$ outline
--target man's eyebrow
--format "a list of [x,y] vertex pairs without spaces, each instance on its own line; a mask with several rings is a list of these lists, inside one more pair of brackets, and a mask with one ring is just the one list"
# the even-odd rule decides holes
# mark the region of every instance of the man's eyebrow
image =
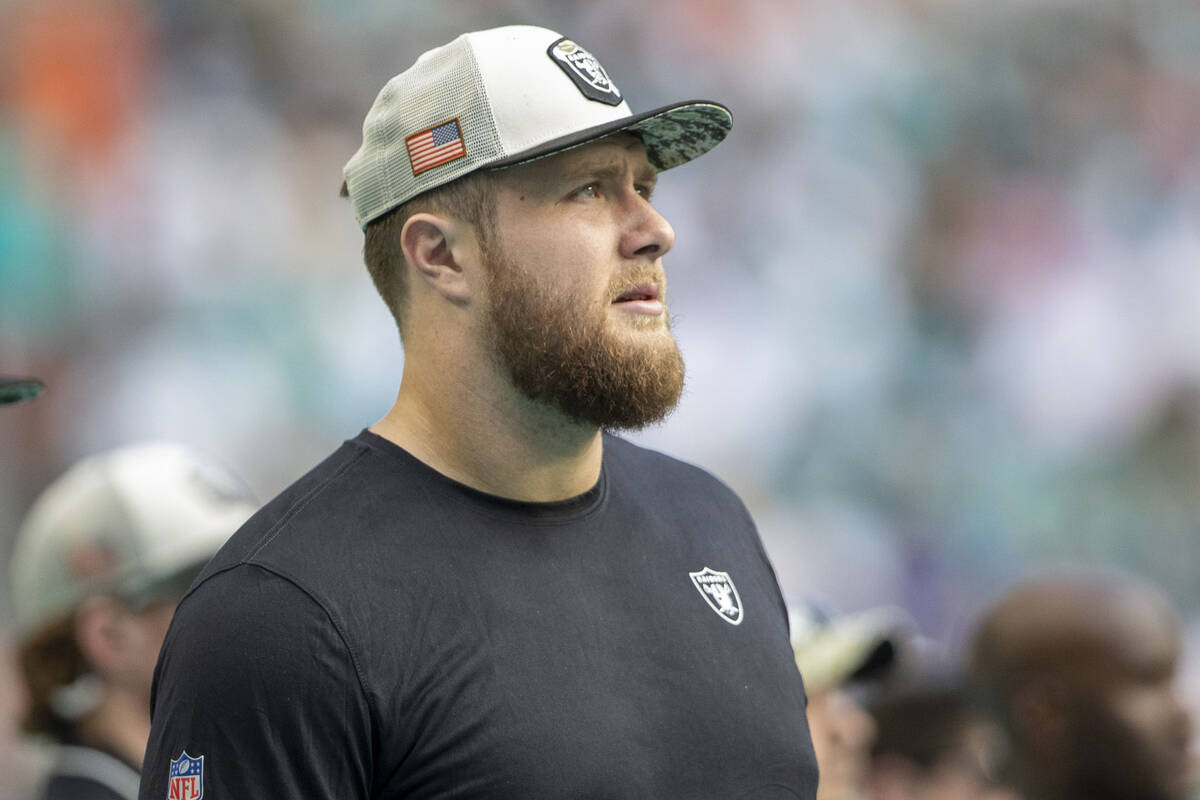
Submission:
[[650,164],[645,164],[634,169],[634,177],[637,182],[643,184],[647,184],[651,187],[656,186],[658,179],[658,170]]
[[[622,178],[626,171],[625,166],[606,161],[585,161],[567,170],[566,176],[569,181],[588,179],[616,180]],[[634,168],[634,180],[640,184],[656,185],[658,172],[652,165],[644,164]]]

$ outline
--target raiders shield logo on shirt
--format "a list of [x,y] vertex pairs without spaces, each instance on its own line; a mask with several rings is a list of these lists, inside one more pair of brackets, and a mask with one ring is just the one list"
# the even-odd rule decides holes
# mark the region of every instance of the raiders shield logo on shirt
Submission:
[[614,106],[619,105],[623,99],[604,69],[592,54],[571,40],[564,37],[556,41],[548,48],[547,53],[572,80],[584,95],[590,99]]
[[701,595],[720,618],[733,625],[739,625],[743,618],[743,610],[737,590],[728,573],[706,567],[700,571],[689,573],[694,585]]

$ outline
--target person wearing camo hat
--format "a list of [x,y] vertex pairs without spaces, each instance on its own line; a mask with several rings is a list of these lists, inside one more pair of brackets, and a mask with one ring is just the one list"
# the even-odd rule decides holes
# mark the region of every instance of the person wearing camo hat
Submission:
[[817,775],[804,714],[804,690],[789,647],[785,606],[750,514],[732,491],[702,470],[641,448],[612,433],[649,425],[669,414],[683,390],[683,362],[668,322],[664,259],[675,233],[650,200],[659,175],[707,152],[730,131],[731,113],[717,102],[692,101],[634,114],[607,70],[579,43],[543,27],[517,26],[468,33],[425,54],[384,86],[364,121],[362,146],[344,168],[345,193],[364,232],[364,261],[398,326],[404,349],[403,376],[393,408],[257,513],[204,572],[174,617],[156,673],[152,729],[141,793],[143,800],[284,796],[313,800],[486,798],[814,798]]
[[39,796],[44,800],[128,800],[135,798],[148,730],[151,673],[174,605],[203,565],[256,507],[241,484],[226,471],[179,445],[155,442],[128,446],[82,459],[41,493],[20,525],[10,566],[18,664],[31,700],[23,726],[28,733],[54,741],[54,763]]

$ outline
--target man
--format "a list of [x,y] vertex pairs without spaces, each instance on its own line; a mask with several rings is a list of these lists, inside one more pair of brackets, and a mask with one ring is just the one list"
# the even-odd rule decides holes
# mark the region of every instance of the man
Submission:
[[19,530],[11,566],[19,662],[31,699],[25,729],[57,741],[56,761],[40,796],[46,800],[126,800],[137,797],[138,775],[150,726],[148,703],[153,666],[175,604],[203,564],[255,508],[232,477],[177,445],[153,443],[131,446],[83,459],[41,493]]
[[901,679],[890,683],[867,707],[875,723],[875,739],[871,747],[870,786],[869,796],[874,800],[1019,800],[1016,794],[998,784],[998,772],[1007,751],[1006,740],[993,721],[987,718],[976,706],[973,696],[956,673],[919,665]]
[[1006,724],[1013,745],[1011,781],[1024,800],[1185,800],[1195,788],[1196,765],[1191,752],[1192,724],[1174,686],[1180,651],[1179,627],[1168,603],[1159,592],[1127,575],[1104,572],[1081,572],[1043,576],[1013,588],[984,615],[971,648],[972,671]]
[[871,747],[876,735],[875,722],[859,702],[858,691],[887,678],[897,666],[912,631],[912,621],[899,609],[884,606],[834,618],[814,604],[793,605],[789,610],[791,637],[797,668],[803,676],[808,696],[808,719],[820,776],[816,800],[864,800],[867,796]]
[[584,48],[544,28],[512,27],[471,33],[428,53],[383,88],[365,122],[363,146],[345,168],[346,190],[365,233],[364,260],[399,327],[405,350],[403,378],[393,410],[262,509],[224,548],[179,607],[156,672],[152,730],[141,797],[459,798],[672,797],[812,798],[816,777],[782,599],[752,522],[737,497],[702,471],[629,444],[604,429],[636,428],[666,416],[680,395],[684,367],[668,326],[663,261],[675,234],[648,201],[659,173],[708,151],[728,132],[730,115],[719,105],[697,101],[634,116],[601,65]]
[[[40,772],[37,762],[14,737],[16,714],[14,710],[19,702],[16,695],[19,683],[14,672],[10,681],[9,670],[11,651],[7,637],[0,635],[0,797],[15,796],[29,796]],[[0,376],[0,405],[21,403],[37,397],[44,389],[44,385],[40,380],[26,377]]]

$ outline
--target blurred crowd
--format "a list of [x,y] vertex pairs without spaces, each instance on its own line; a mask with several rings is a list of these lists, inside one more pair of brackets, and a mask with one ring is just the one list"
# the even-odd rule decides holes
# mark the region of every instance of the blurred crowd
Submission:
[[[0,414],[0,558],[7,560],[18,524],[40,490],[83,454],[153,437],[199,446],[233,467],[264,498],[388,409],[403,363],[398,338],[360,263],[361,235],[337,189],[373,91],[420,52],[463,31],[523,21],[558,29],[597,51],[636,111],[687,96],[719,99],[734,110],[734,134],[704,162],[666,175],[655,197],[679,236],[668,261],[675,328],[688,363],[688,390],[676,415],[634,438],[710,469],[750,503],[788,599],[817,597],[847,611],[896,604],[926,633],[958,648],[987,599],[1033,569],[1066,563],[1115,564],[1157,585],[1183,617],[1185,643],[1200,613],[1200,5],[1182,0],[1049,0],[994,4],[973,0],[664,0],[658,3],[503,0],[461,4],[255,0],[0,0],[0,372],[41,376],[47,394]],[[0,581],[0,641],[13,626],[7,582]],[[20,701],[0,692],[0,712],[13,716]]]
[[973,626],[962,653],[955,654],[922,636],[900,608],[881,607],[831,619],[809,604],[792,610],[792,643],[808,694],[808,716],[821,776],[816,800],[1190,800],[1200,789],[1200,755],[1195,748],[1195,715],[1180,690],[1181,639],[1177,613],[1158,589],[1122,570],[1071,568],[1031,574],[991,600]]

